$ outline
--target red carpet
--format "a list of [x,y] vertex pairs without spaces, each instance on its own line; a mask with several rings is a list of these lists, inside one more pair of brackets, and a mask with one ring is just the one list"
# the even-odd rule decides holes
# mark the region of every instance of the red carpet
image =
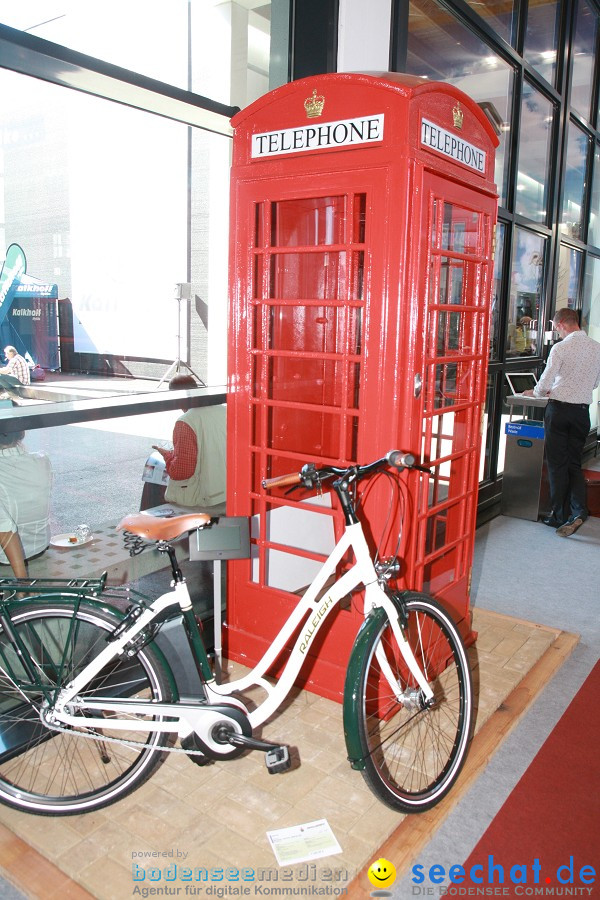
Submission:
[[464,880],[448,886],[448,896],[475,896],[475,886],[487,896],[522,897],[527,896],[546,897],[559,896],[600,897],[600,665],[599,661],[496,816],[463,866],[465,870]]

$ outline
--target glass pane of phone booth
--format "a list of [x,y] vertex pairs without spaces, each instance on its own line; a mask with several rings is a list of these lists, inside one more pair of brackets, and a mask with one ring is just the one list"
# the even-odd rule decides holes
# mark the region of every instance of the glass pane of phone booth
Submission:
[[309,498],[304,491],[271,491],[266,501],[259,480],[298,470],[306,461],[356,461],[362,367],[366,194],[342,193],[337,195],[258,202],[255,209],[252,345],[253,367],[252,405],[253,411],[252,437],[254,510],[255,514],[252,581],[293,592],[305,586],[316,567],[334,545],[334,515],[329,498]]
[[430,209],[431,235],[427,242],[429,246],[429,276],[424,363],[421,459],[433,472],[425,481],[420,502],[417,568],[421,570],[423,588],[435,594],[457,581],[466,574],[469,563],[469,543],[476,500],[477,476],[472,472],[477,465],[480,440],[480,403],[482,399],[481,371],[487,346],[483,327],[486,269],[483,265],[486,216],[435,195],[443,192],[435,189]]

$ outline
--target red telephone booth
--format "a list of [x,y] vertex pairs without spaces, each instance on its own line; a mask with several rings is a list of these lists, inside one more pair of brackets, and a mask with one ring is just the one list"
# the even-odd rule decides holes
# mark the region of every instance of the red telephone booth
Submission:
[[[432,473],[403,472],[399,488],[383,475],[365,486],[361,506],[374,548],[404,560],[398,586],[428,591],[452,611],[466,638],[471,640],[469,604],[487,354],[497,196],[493,179],[496,136],[480,107],[452,86],[403,75],[331,74],[295,81],[271,92],[234,117],[231,220],[228,513],[252,517],[252,558],[230,563],[226,636],[229,657],[251,665],[261,657],[339,535],[343,523],[334,496],[263,491],[261,479],[297,470],[306,462],[349,464],[374,460],[393,448],[411,451]],[[321,642],[304,683],[324,696],[341,699],[347,657],[363,615],[359,596],[350,598]]]

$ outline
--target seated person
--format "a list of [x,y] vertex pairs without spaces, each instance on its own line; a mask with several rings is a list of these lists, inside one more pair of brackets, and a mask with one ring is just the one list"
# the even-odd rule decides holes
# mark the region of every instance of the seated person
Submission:
[[[184,412],[175,423],[173,434],[173,449],[169,450],[153,445],[154,449],[164,458],[169,479],[164,495],[165,501],[184,506],[208,508],[224,503],[226,498],[226,409],[223,405],[190,408],[188,402],[181,405]],[[194,377],[178,373],[169,382],[169,390],[191,389],[198,387]]]
[[43,552],[48,546],[50,538],[50,528],[49,519],[51,482],[52,478],[50,462],[46,454],[28,451],[23,444],[24,432],[0,433],[0,565],[10,564],[15,577],[27,577],[26,560]]
[[30,374],[29,367],[26,360],[20,355],[14,346],[9,345],[4,348],[4,353],[7,360],[7,365],[0,368],[0,374],[7,374],[17,378],[21,383],[26,385],[30,384]]

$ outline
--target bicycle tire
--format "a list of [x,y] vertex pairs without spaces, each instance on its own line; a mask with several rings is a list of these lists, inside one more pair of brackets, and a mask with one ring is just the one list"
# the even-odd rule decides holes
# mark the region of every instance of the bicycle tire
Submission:
[[[390,807],[406,813],[425,811],[438,803],[449,791],[457,778],[467,753],[473,713],[473,699],[470,669],[464,644],[452,619],[438,603],[424,594],[408,591],[403,595],[407,617],[405,633],[434,693],[433,706],[424,706],[417,683],[406,667],[387,617],[372,634],[364,652],[359,676],[360,694],[357,710],[359,735],[364,761],[363,776],[373,792]],[[402,703],[382,673],[381,654],[385,657],[401,690]]]
[[[144,744],[141,748],[89,738],[92,729],[57,731],[48,728],[39,717],[45,691],[67,684],[106,644],[107,636],[121,620],[115,615],[82,603],[77,610],[68,601],[57,602],[58,594],[11,606],[10,619],[28,649],[40,680],[36,688],[24,686],[27,680],[6,634],[0,624],[0,793],[0,801],[23,811],[44,815],[78,814],[105,807],[122,798],[141,785],[154,771],[166,754],[160,750],[169,740],[169,733],[138,731],[132,733],[102,728],[95,733],[98,738],[128,738]],[[156,653],[149,644],[132,657],[121,656],[106,666],[94,680],[86,696],[107,694],[170,701],[172,697],[168,678]],[[22,685],[17,685],[9,673],[9,666],[16,675],[23,673]]]

